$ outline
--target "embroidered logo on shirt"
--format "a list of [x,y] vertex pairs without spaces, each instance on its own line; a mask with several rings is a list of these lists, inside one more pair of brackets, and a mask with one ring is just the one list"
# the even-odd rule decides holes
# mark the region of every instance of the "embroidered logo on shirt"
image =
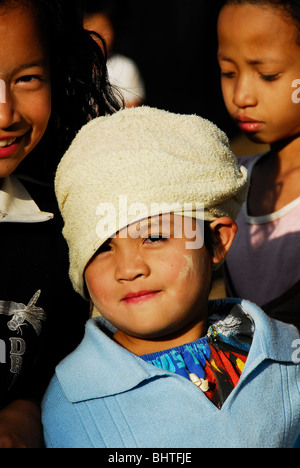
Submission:
[[40,289],[34,295],[27,305],[10,301],[0,301],[0,334],[1,338],[0,343],[0,364],[7,364],[7,359],[9,359],[9,366],[0,366],[0,398],[3,391],[4,393],[10,389],[20,374],[24,366],[28,365],[35,359],[35,349],[37,345],[38,338],[42,329],[42,322],[46,320],[46,314],[42,308],[36,306],[41,293]]
[[40,296],[41,291],[37,291],[33,297],[30,301],[26,307],[24,304],[15,303],[11,302],[0,302],[0,313],[7,315],[13,315],[13,318],[9,321],[7,325],[9,329],[13,331],[17,331],[22,334],[21,326],[27,326],[26,321],[30,323],[33,327],[37,335],[39,335],[41,331],[41,321],[46,319],[46,315],[42,308],[36,307],[36,304]]

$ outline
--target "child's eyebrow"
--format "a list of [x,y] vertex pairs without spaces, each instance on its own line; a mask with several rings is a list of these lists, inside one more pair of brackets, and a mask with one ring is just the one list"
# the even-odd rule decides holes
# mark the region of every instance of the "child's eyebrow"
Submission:
[[218,60],[225,61],[233,63],[233,60],[224,56],[220,53],[218,53]]
[[[280,61],[274,57],[266,57],[264,58],[250,59],[246,62],[250,65],[262,65],[271,63],[277,63]],[[234,60],[224,56],[220,53],[218,55],[218,60],[227,62],[232,63],[234,63]]]
[[272,57],[267,57],[263,59],[256,59],[248,60],[248,63],[251,65],[262,65],[268,63],[278,63],[278,60]]
[[160,224],[160,220],[158,219],[153,218],[149,218],[146,220],[140,221],[137,225],[137,229],[140,230],[144,228],[148,228],[152,226],[159,226]]
[[14,73],[18,73],[24,70],[32,68],[39,67],[43,68],[48,67],[48,62],[45,60],[39,60],[37,61],[32,62],[25,64],[23,64],[18,67],[14,70]]
[[165,219],[160,217],[157,217],[153,218],[149,218],[146,220],[139,222],[136,226],[137,230],[139,230],[147,228],[165,226],[163,225],[167,222],[170,224],[174,224],[174,221],[170,218],[169,217]]

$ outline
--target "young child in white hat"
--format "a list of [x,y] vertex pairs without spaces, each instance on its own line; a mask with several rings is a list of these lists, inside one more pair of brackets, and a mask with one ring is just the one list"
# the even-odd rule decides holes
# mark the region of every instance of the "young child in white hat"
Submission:
[[63,232],[70,250],[70,276],[75,290],[92,303],[101,316],[88,321],[85,337],[78,349],[59,364],[43,402],[43,422],[46,447],[148,448],[235,447],[294,447],[300,444],[300,336],[295,328],[270,319],[255,305],[240,299],[209,300],[212,270],[224,260],[236,233],[235,219],[245,198],[247,186],[247,171],[239,166],[229,147],[227,137],[211,123],[196,116],[183,116],[145,107],[123,110],[112,116],[95,119],[81,130],[60,164],[56,178],[56,193],[65,224]]

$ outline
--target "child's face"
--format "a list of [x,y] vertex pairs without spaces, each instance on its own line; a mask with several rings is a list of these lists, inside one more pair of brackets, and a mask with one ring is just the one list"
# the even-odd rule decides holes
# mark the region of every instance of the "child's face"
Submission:
[[0,12],[0,105],[0,178],[10,175],[39,142],[46,131],[51,111],[51,93],[48,58],[43,39],[35,13],[25,5],[11,8],[1,7]]
[[[176,238],[181,231],[181,216],[164,216],[152,218],[151,230],[147,221],[130,226],[131,232],[140,231],[140,237],[134,239],[127,228],[106,244],[88,266],[85,273],[86,283],[92,300],[99,312],[117,328],[121,344],[129,343],[133,351],[139,340],[163,340],[173,336],[187,334],[185,343],[201,337],[201,328],[206,319],[212,270],[212,261],[205,247],[190,250],[186,248],[190,236],[186,230],[180,238]],[[193,229],[199,237],[200,228],[195,221]],[[159,239],[152,236],[159,235]]]
[[300,79],[300,48],[297,42],[297,29],[292,19],[284,15],[276,8],[245,4],[241,5],[226,5],[221,12],[218,25],[219,47],[218,57],[221,69],[221,80],[224,99],[228,110],[232,117],[243,131],[254,141],[269,144],[300,134],[300,105],[293,102],[292,95],[295,90],[291,87],[295,79]]

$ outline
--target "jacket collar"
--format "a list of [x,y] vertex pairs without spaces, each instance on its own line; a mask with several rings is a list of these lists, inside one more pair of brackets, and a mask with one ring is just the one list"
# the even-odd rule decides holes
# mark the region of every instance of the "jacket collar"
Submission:
[[0,178],[0,222],[29,223],[35,223],[48,221],[55,216],[51,213],[42,212],[19,180],[15,176],[10,176],[2,180]]
[[141,359],[114,342],[112,338],[116,330],[103,318],[97,318],[89,321],[86,326],[86,331],[84,339],[77,349],[56,367],[56,373],[65,393],[70,401],[75,402],[114,395],[125,392],[137,386],[144,381],[164,372],[157,368],[148,364]]
[[[85,337],[82,343],[74,352],[58,365],[56,373],[62,387],[68,399],[73,403],[119,394],[138,386],[144,381],[169,373],[150,364],[131,353],[113,341],[112,337],[116,330],[103,318],[91,319],[87,324]],[[243,379],[250,373],[263,361],[268,359],[279,362],[293,362],[292,357],[294,350],[292,346],[293,341],[299,338],[299,333],[292,327],[270,319],[255,305],[243,300],[210,301],[212,312],[229,302],[240,306],[244,313],[250,316],[254,322],[255,330],[252,345],[242,377]]]
[[269,317],[256,305],[246,300],[233,300],[231,301],[240,304],[242,311],[251,317],[255,325],[255,331],[252,344],[248,358],[249,362],[255,359],[266,360],[270,360],[278,362],[294,363],[293,358],[295,340],[299,339],[299,332],[295,327],[276,320]]

